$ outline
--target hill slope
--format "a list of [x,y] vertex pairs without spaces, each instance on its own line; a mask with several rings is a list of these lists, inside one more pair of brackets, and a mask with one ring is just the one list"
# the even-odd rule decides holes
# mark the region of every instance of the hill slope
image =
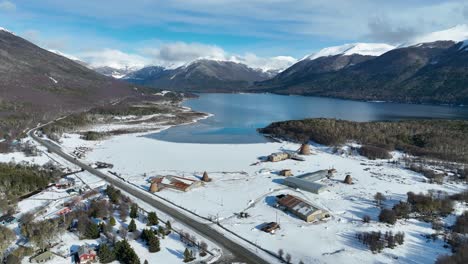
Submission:
[[258,91],[267,91],[285,94],[297,94],[335,97],[365,100],[381,100],[420,103],[435,103],[468,104],[468,52],[460,49],[461,43],[457,44],[451,41],[437,41],[437,42],[421,44],[414,46],[400,48],[392,50],[372,59],[365,59],[355,64],[339,64],[347,66],[334,71],[332,70],[322,71],[328,67],[321,66],[322,72],[312,67],[318,65],[325,60],[329,60],[327,65],[334,61],[344,60],[347,56],[340,55],[329,57],[323,57],[307,62],[307,66],[290,77],[285,76],[290,70],[300,65],[295,65],[282,73],[272,80],[258,83],[254,88]]
[[24,128],[25,124],[48,120],[62,115],[68,112],[83,109],[95,105],[104,103],[119,98],[136,94],[130,85],[99,74],[67,58],[45,50],[5,30],[0,30],[0,117],[0,139],[7,135],[17,134],[18,129]]

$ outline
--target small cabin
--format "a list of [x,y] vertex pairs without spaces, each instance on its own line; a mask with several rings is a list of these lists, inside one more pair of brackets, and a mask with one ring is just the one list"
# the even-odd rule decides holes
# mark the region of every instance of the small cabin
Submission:
[[262,226],[261,230],[264,232],[269,233],[273,233],[278,229],[280,229],[280,227],[278,223],[274,222],[268,222],[270,223],[266,223]]
[[289,159],[290,157],[290,155],[288,153],[284,152],[277,152],[272,154],[267,157],[268,161],[273,162],[277,162]]
[[76,263],[86,263],[95,262],[97,259],[97,255],[96,251],[87,245],[84,245],[80,247],[77,253],[77,259]]
[[46,251],[44,252],[39,254],[31,258],[30,257],[30,262],[33,263],[45,263],[52,259],[55,256],[50,251]]

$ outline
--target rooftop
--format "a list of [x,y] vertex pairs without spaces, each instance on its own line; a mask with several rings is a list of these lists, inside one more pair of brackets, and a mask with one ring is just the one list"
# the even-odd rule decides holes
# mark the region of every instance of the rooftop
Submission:
[[305,216],[312,214],[318,210],[320,210],[321,209],[315,207],[309,203],[295,196],[287,194],[283,197],[279,198],[278,203],[279,204],[287,208]]

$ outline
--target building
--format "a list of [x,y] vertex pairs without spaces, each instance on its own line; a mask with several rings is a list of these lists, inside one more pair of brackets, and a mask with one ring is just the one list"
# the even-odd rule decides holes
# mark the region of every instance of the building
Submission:
[[280,227],[278,223],[274,222],[269,222],[271,223],[265,223],[261,228],[261,230],[267,233],[273,233],[278,229],[280,229]]
[[327,211],[320,209],[301,199],[295,196],[287,194],[288,195],[281,195],[277,196],[278,200],[277,201],[278,207],[293,214],[299,218],[307,222],[312,222],[318,220],[320,220],[324,218],[329,217],[329,213]]
[[75,180],[71,178],[61,178],[55,185],[56,187],[60,189],[65,189],[71,187],[75,185]]
[[13,216],[9,215],[4,215],[0,217],[0,224],[3,225],[7,225],[17,223],[17,219]]
[[162,176],[156,177],[151,179],[150,192],[156,192],[161,190],[165,188],[169,188],[180,191],[186,192],[194,188],[199,187],[203,185],[202,181],[176,176],[173,176],[169,175],[167,176]]
[[44,263],[50,260],[54,257],[54,253],[53,255],[50,251],[46,251],[42,253],[31,258],[30,257],[30,262],[33,263]]
[[286,177],[293,176],[293,175],[290,169],[284,169],[280,171],[279,174],[280,175]]
[[288,177],[284,180],[284,184],[295,189],[299,189],[317,194],[325,190],[327,186],[317,183],[316,182],[325,178],[331,177],[333,173],[331,170],[320,170],[318,171],[304,174],[293,177]]
[[278,153],[273,153],[267,157],[267,160],[271,162],[277,162],[289,159],[291,155],[285,152],[276,152]]
[[78,250],[77,255],[77,259],[76,263],[88,263],[95,262],[97,259],[97,255],[96,251],[87,245],[82,245]]
[[56,214],[60,216],[65,215],[71,212],[72,210],[68,207],[64,207],[63,209],[59,210]]

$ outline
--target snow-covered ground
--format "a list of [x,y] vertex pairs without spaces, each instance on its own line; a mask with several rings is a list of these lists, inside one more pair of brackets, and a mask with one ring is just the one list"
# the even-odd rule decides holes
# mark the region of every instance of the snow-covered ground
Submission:
[[[449,254],[449,249],[443,248],[443,240],[427,241],[424,235],[433,233],[430,224],[414,220],[399,220],[395,226],[387,226],[376,221],[380,210],[373,201],[373,197],[376,192],[383,192],[387,198],[384,206],[389,207],[401,200],[406,200],[406,192],[426,192],[430,190],[438,190],[450,193],[460,192],[464,187],[460,184],[448,183],[440,185],[426,183],[424,176],[418,174],[386,161],[370,161],[360,156],[343,154],[332,154],[329,148],[321,146],[313,146],[314,155],[306,156],[304,162],[290,160],[276,163],[263,163],[252,165],[260,157],[282,150],[297,150],[299,145],[291,143],[234,144],[190,144],[165,142],[147,138],[142,135],[129,134],[113,137],[103,141],[90,143],[73,136],[63,139],[63,144],[68,151],[80,145],[93,148],[86,156],[87,161],[101,161],[114,164],[113,170],[129,181],[145,189],[149,188],[148,178],[158,175],[177,175],[197,179],[206,170],[213,181],[204,186],[185,193],[167,190],[157,193],[181,206],[206,217],[219,218],[222,225],[255,243],[275,253],[280,249],[291,254],[294,262],[302,260],[306,263],[432,263],[439,254]],[[276,195],[283,193],[295,194],[330,212],[332,216],[328,221],[316,223],[306,223],[273,207]],[[282,169],[291,169],[294,175],[334,167],[337,171],[333,179],[322,180],[328,186],[328,190],[318,195],[282,186],[282,177],[276,173]],[[386,249],[382,254],[374,255],[354,238],[356,231],[405,231],[405,244],[392,250]],[[274,235],[261,232],[258,227],[265,222],[278,221],[282,228]],[[348,173],[352,176],[354,184],[350,186],[341,182]],[[245,219],[238,219],[234,213],[247,212],[252,216]],[[361,219],[363,215],[370,215],[373,221],[368,224],[362,223]],[[402,155],[394,152],[395,157]]]
[[[15,217],[19,218],[24,214],[30,212],[35,212],[37,220],[42,220],[50,218],[57,217],[57,212],[64,208],[64,203],[73,200],[78,194],[76,193],[68,194],[65,189],[59,189],[55,187],[51,187],[37,194],[18,202],[17,213]],[[151,263],[182,263],[184,250],[187,246],[180,241],[180,237],[177,233],[173,233],[160,241],[161,251],[156,253],[149,253],[147,247],[139,240],[129,239],[129,242],[140,258],[142,262],[146,259]],[[27,157],[23,152],[16,152],[4,154],[0,154],[0,162],[26,162],[32,164],[42,165],[51,161],[63,167],[72,170],[78,170],[78,168],[54,154],[48,153],[45,148],[36,144],[29,138],[24,138],[22,142],[28,141],[39,149],[39,156]],[[197,241],[203,241],[207,242],[209,251],[215,254],[214,256],[208,255],[204,257],[198,256],[198,252],[195,248],[191,248],[197,256],[197,261],[205,260],[210,264],[221,256],[221,250],[212,242],[186,227],[175,221],[170,217],[156,210],[151,206],[133,198],[139,206],[147,211],[156,211],[160,219],[164,221],[170,220],[174,229],[188,232],[196,237]],[[71,251],[75,251],[78,247],[85,244],[96,245],[100,243],[99,239],[93,240],[80,240],[75,234],[68,232],[63,232],[58,239],[59,244],[51,249],[54,252],[65,256],[69,255]],[[75,182],[74,188],[78,189],[83,188],[96,188],[105,187],[106,182],[99,178],[85,171],[69,175],[67,178],[73,178]],[[79,134],[73,134],[68,138],[63,138],[69,142],[77,142],[76,146],[72,145],[68,147],[73,148],[85,145],[94,148],[100,144],[100,142],[90,141],[81,141]],[[51,260],[46,263],[72,263],[71,257],[64,258],[59,256],[56,256]],[[116,215],[117,225],[113,228],[117,229],[122,225],[127,226],[130,220],[129,218],[124,224]],[[19,231],[16,224],[11,224],[7,226],[19,234],[17,235],[20,240]],[[138,220],[136,222],[139,230],[146,228],[145,224]],[[9,250],[13,250],[18,245],[12,245]],[[29,263],[27,256],[22,263]]]

